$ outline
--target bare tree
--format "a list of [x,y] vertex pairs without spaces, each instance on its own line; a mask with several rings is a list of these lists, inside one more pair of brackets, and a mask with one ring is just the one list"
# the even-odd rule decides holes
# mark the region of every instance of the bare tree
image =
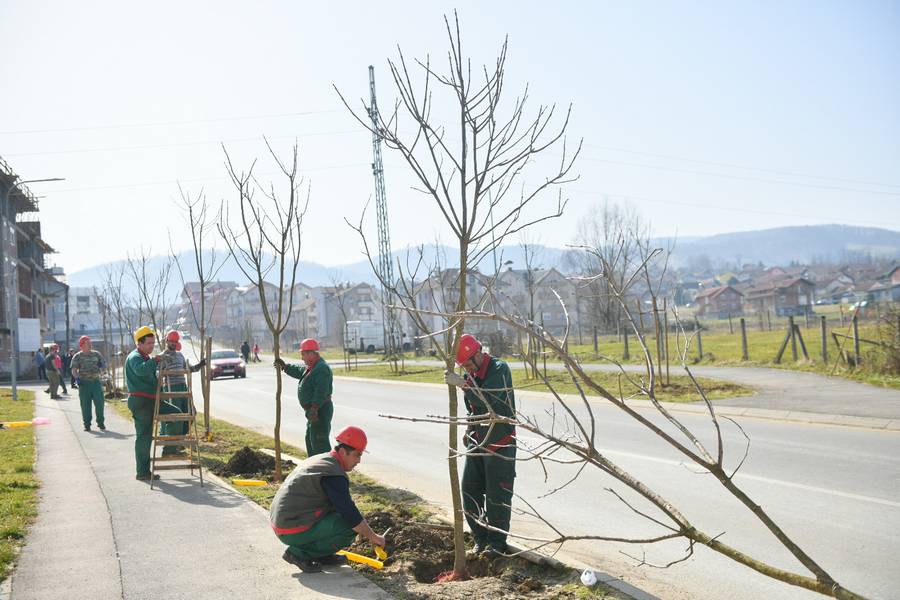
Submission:
[[351,367],[349,357],[349,352],[347,334],[347,323],[349,319],[346,304],[347,297],[344,292],[345,284],[339,275],[332,274],[330,278],[333,291],[333,298],[340,314],[340,337],[344,361],[345,370],[350,371]]
[[[469,306],[469,283],[479,262],[508,237],[536,223],[561,216],[565,203],[559,190],[554,210],[536,208],[537,214],[531,214],[532,205],[544,198],[545,192],[571,180],[569,173],[581,146],[572,154],[566,152],[565,135],[571,111],[570,106],[559,119],[555,105],[537,107],[533,114],[528,114],[529,91],[528,87],[507,106],[504,90],[508,41],[504,41],[494,63],[473,71],[471,59],[464,54],[458,16],[452,21],[444,17],[449,46],[445,71],[433,67],[429,57],[409,65],[401,50],[396,61],[388,61],[398,98],[389,114],[380,116],[373,132],[404,159],[417,181],[416,190],[432,201],[450,229],[459,252],[458,269],[449,273],[456,312],[461,313]],[[458,403],[456,387],[448,386],[448,409],[453,418],[448,427],[448,463],[453,508],[455,553],[454,575],[461,578],[466,572],[462,506],[457,465],[458,441],[457,421]],[[448,370],[454,369],[455,350],[465,329],[465,317],[453,321],[439,337],[429,338]],[[547,150],[560,146],[561,157],[548,175],[525,181],[526,168]],[[380,281],[381,285],[406,295],[397,301],[409,309],[416,292],[410,285],[422,263],[419,259],[411,272],[401,273],[399,282]],[[363,127],[373,131],[364,103],[361,112],[354,112],[342,95],[341,99]],[[434,112],[434,95],[441,94],[437,107],[450,106],[446,120]],[[423,320],[418,323],[422,331],[428,331]],[[362,234],[361,222],[357,229]]]
[[[622,505],[625,510],[642,518],[657,531],[637,538],[601,532],[585,534],[565,531],[521,496],[516,496],[527,508],[518,512],[544,523],[553,532],[550,537],[528,536],[507,532],[511,536],[542,546],[564,544],[578,539],[644,545],[679,539],[688,542],[684,555],[660,566],[668,567],[693,557],[696,545],[702,545],[769,578],[835,598],[857,600],[864,597],[843,587],[781,528],[774,518],[739,485],[735,478],[750,453],[750,438],[737,422],[726,417],[745,441],[744,453],[736,458],[727,457],[723,425],[703,388],[694,377],[687,360],[692,338],[688,335],[679,350],[682,365],[708,415],[710,431],[694,431],[668,410],[656,397],[657,380],[653,355],[639,332],[638,318],[627,300],[630,287],[648,275],[649,263],[660,258],[663,252],[656,248],[627,271],[624,285],[608,282],[610,294],[616,299],[628,325],[635,333],[647,366],[646,378],[626,369],[612,357],[605,358],[617,366],[621,383],[617,392],[604,387],[565,349],[568,330],[559,339],[528,320],[480,311],[468,311],[442,315],[450,319],[474,319],[499,320],[506,325],[537,336],[560,361],[579,392],[576,402],[558,392],[552,381],[544,377],[544,385],[553,394],[554,404],[547,417],[519,412],[512,417],[501,417],[492,412],[478,416],[485,423],[506,423],[541,438],[538,443],[518,444],[523,455],[514,460],[539,462],[545,473],[562,464],[575,465],[576,473],[564,483],[551,490],[548,495],[562,492],[578,478],[608,475],[624,486],[623,491],[605,487]],[[777,545],[790,553],[810,574],[796,573],[775,565],[767,555],[755,556],[721,540],[723,534],[704,531],[669,499],[616,463],[597,448],[597,416],[588,398],[589,394],[609,402],[639,424],[648,435],[664,442],[700,470],[684,470],[686,477],[711,476],[720,486],[726,497],[735,500],[770,533]],[[390,418],[446,424],[463,422],[452,415],[430,415],[423,418],[382,415]],[[662,419],[655,419],[638,410],[630,401],[636,397],[647,399]],[[596,278],[612,272],[612,265],[596,254],[602,269]],[[713,439],[715,447],[711,448],[701,440],[706,437]],[[481,515],[474,515],[486,527],[494,529]],[[651,564],[644,558],[637,558],[639,564]]]
[[[265,139],[266,147],[284,179],[284,188],[277,193],[274,184],[262,185],[254,175],[255,159],[246,171],[238,171],[224,146],[227,171],[238,194],[237,224],[233,224],[229,204],[223,201],[220,218],[217,224],[218,230],[230,253],[245,276],[256,286],[265,322],[272,336],[274,358],[279,361],[281,354],[281,335],[288,326],[293,306],[293,293],[299,264],[301,245],[301,227],[309,199],[309,187],[303,199],[300,193],[303,182],[298,170],[299,150],[295,142],[290,163],[283,162]],[[278,481],[282,480],[280,431],[281,416],[282,371],[276,370],[275,419],[274,433],[276,461],[274,479]],[[267,297],[265,289],[270,274],[277,280],[277,290],[273,298]]]
[[136,291],[135,296],[140,320],[148,318],[152,327],[158,334],[162,334],[162,329],[166,327],[169,307],[167,293],[173,262],[172,258],[167,255],[156,274],[152,273],[150,250],[141,249],[137,256],[129,255],[127,259],[127,267]]
[[[193,198],[179,185],[181,205],[186,217],[186,222],[190,230],[194,263],[199,291],[199,297],[196,303],[192,295],[188,293],[188,302],[195,331],[199,332],[200,344],[199,358],[201,362],[206,361],[201,369],[201,391],[203,398],[204,432],[205,438],[210,439],[210,400],[211,364],[208,354],[212,343],[206,339],[214,306],[208,306],[207,293],[210,282],[214,281],[219,271],[225,263],[222,256],[218,255],[215,248],[205,248],[205,242],[209,234],[215,230],[216,223],[209,213],[207,200],[202,190]],[[173,247],[170,233],[170,251],[179,274],[183,288],[187,285],[184,270]]]

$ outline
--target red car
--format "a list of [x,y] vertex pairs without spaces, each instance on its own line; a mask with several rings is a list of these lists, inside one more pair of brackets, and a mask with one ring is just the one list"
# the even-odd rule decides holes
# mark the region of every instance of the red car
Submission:
[[224,376],[228,376],[246,378],[246,365],[241,356],[235,350],[218,350],[212,352],[210,361],[211,369],[211,379]]

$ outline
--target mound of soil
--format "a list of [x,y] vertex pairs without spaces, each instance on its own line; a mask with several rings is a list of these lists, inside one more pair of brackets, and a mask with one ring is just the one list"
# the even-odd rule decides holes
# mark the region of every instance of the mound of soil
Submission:
[[[270,455],[257,451],[245,446],[233,454],[226,464],[213,470],[218,476],[247,476],[254,475],[266,477],[270,477],[275,467],[275,459]],[[292,461],[282,460],[282,471],[287,474],[296,466]]]

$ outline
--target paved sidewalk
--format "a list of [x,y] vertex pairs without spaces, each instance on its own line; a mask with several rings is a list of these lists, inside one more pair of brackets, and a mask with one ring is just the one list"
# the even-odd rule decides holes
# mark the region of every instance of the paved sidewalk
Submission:
[[133,425],[108,406],[106,413],[107,432],[83,432],[76,394],[55,402],[36,387],[36,416],[51,418],[51,425],[38,427],[36,473],[41,482],[38,519],[31,528],[11,583],[11,600],[53,599],[143,599],[300,598],[387,599],[391,597],[347,566],[328,568],[328,573],[304,574],[280,559],[284,547],[271,532],[265,512],[237,492],[206,478],[203,489],[188,471],[163,472],[157,487],[134,479]]

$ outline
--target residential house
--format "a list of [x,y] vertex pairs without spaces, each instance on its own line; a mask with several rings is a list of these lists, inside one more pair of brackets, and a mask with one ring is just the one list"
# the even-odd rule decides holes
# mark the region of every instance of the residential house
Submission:
[[707,289],[698,294],[695,301],[697,307],[697,315],[712,318],[725,318],[729,316],[736,316],[742,314],[742,309],[744,294],[731,285],[725,285]]
[[747,290],[745,294],[745,305],[751,307],[754,312],[761,313],[768,311],[772,311],[778,316],[802,315],[812,311],[812,303],[815,291],[815,283],[804,278],[788,278],[786,279],[770,279]]

